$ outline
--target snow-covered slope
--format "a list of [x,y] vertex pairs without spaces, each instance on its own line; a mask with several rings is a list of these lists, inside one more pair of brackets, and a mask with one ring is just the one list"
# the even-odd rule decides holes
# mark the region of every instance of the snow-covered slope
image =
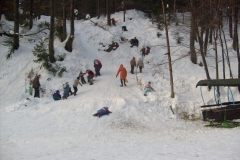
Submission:
[[[239,128],[229,129],[206,128],[201,120],[200,104],[202,106],[202,100],[199,89],[195,87],[198,81],[205,78],[204,68],[191,63],[188,54],[188,48],[176,44],[173,38],[175,32],[179,31],[184,37],[183,43],[188,43],[188,35],[182,31],[188,30],[184,25],[170,27],[170,34],[171,52],[173,63],[173,73],[175,98],[171,98],[169,75],[165,34],[147,19],[142,12],[134,10],[128,10],[126,22],[122,22],[122,12],[116,13],[111,16],[118,20],[116,26],[107,27],[105,18],[75,21],[75,35],[72,53],[64,51],[64,42],[55,41],[55,55],[67,54],[66,59],[62,62],[57,62],[68,69],[62,78],[51,76],[45,69],[40,69],[40,65],[33,62],[34,58],[32,51],[37,41],[29,43],[28,38],[21,38],[20,47],[13,55],[11,59],[6,61],[5,56],[8,49],[1,44],[0,71],[0,104],[1,108],[0,125],[0,159],[6,160],[19,159],[29,160],[34,159],[40,160],[53,159],[93,159],[97,160],[104,159],[135,160],[144,159],[155,160],[164,159],[230,159],[235,160],[239,159],[240,142],[239,133]],[[96,78],[94,85],[85,84],[78,87],[77,96],[71,96],[66,100],[54,101],[51,96],[52,91],[59,89],[63,94],[62,83],[69,82],[71,86],[81,70],[93,69],[93,59],[99,59],[102,63],[101,76]],[[24,91],[28,86],[28,80],[25,75],[32,69],[42,76],[40,80],[42,88],[46,89],[46,93],[40,99],[34,98]],[[144,58],[145,66],[142,73],[130,74],[130,60],[135,56],[137,61],[141,56],[140,51],[142,47],[151,46],[151,53]],[[127,87],[119,87],[120,81],[116,74],[120,64],[124,65],[128,72],[128,82]],[[100,119],[92,116],[97,110],[106,106],[110,108],[111,114]],[[231,63],[233,75],[237,76],[237,64],[236,53],[231,50]],[[143,96],[143,87],[150,80],[156,92],[149,93],[147,97]],[[103,51],[113,41],[119,43],[119,48],[110,52]],[[213,94],[203,88],[204,95],[207,103],[214,101]],[[130,48],[129,40],[135,37],[140,41],[139,47]],[[214,53],[210,51],[207,61],[212,65]],[[213,79],[215,73],[214,67],[208,66]],[[236,101],[240,99],[238,92],[233,88]],[[48,21],[49,17],[43,17],[36,23]],[[121,25],[126,25],[128,30],[126,33],[121,30]],[[222,87],[221,92],[223,96],[228,92]],[[96,25],[90,21],[96,22],[107,30]],[[158,32],[162,34],[161,38],[156,37]],[[45,39],[42,34],[37,39]],[[121,42],[121,37],[128,40]],[[169,107],[173,107],[174,115]],[[198,62],[202,61],[199,55]],[[0,40],[3,43],[3,36]]]

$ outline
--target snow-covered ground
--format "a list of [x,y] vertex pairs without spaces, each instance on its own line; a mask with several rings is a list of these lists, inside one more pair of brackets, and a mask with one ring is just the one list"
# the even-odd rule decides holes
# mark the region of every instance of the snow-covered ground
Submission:
[[[64,50],[65,41],[62,43],[55,39],[55,56],[66,53],[66,60],[57,63],[68,68],[62,78],[52,76],[38,64],[32,61],[37,58],[33,56],[32,51],[38,40],[47,38],[40,34],[34,37],[35,42],[29,41],[30,37],[21,38],[20,47],[8,61],[5,57],[8,47],[1,45],[5,37],[0,37],[0,107],[1,111],[0,120],[0,160],[7,160],[71,160],[157,160],[164,159],[181,160],[202,159],[240,160],[240,127],[231,129],[203,127],[208,123],[202,122],[200,106],[203,104],[200,89],[195,87],[199,80],[206,79],[204,68],[191,62],[188,54],[189,48],[182,46],[187,46],[189,42],[187,29],[182,23],[178,26],[173,25],[169,27],[173,73],[175,98],[171,98],[171,91],[169,74],[165,33],[157,29],[155,25],[140,12],[135,10],[128,10],[126,16],[126,22],[122,22],[123,13],[119,12],[112,15],[118,22],[115,26],[107,27],[105,16],[98,19],[91,17],[91,21],[96,22],[108,30],[104,30],[88,20],[75,20],[75,35],[73,47],[73,52],[69,53]],[[102,63],[101,76],[96,78],[94,85],[85,84],[78,87],[77,96],[71,96],[66,100],[54,101],[51,96],[52,91],[59,89],[63,95],[62,84],[68,81],[71,86],[81,70],[93,69],[93,59],[99,59]],[[29,82],[26,76],[32,68],[35,73],[42,75],[40,82],[42,88],[46,89],[46,93],[39,98],[34,98],[24,91],[29,88]],[[142,73],[130,74],[130,60],[135,56],[137,61],[141,56],[140,49],[148,45],[151,49],[150,54],[144,58],[145,66]],[[116,74],[120,64],[124,65],[128,72],[128,80],[127,87],[119,87],[120,81]],[[229,47],[232,72],[235,78],[237,77],[237,68],[238,64],[236,54],[229,43]],[[211,78],[215,79],[215,68],[214,51],[210,49],[207,58]],[[108,107],[112,114],[99,118],[91,116],[103,107]],[[206,104],[214,102],[213,92],[208,92],[207,87],[202,87]],[[152,81],[152,86],[156,90],[143,97],[143,87],[148,81]],[[129,40],[135,37],[140,41],[140,46],[131,48],[128,41],[121,42],[121,37]],[[110,52],[103,51],[113,41],[119,43],[119,48]],[[177,31],[184,38],[183,45],[177,45],[173,37]],[[227,88],[220,88],[222,100],[227,100]],[[236,88],[232,88],[236,101],[240,99],[239,93]],[[43,17],[34,24],[49,21],[49,17]],[[127,26],[128,32],[121,31],[123,24]],[[8,27],[12,25],[12,22],[6,22]],[[36,26],[29,32],[37,31]],[[202,59],[198,54],[198,64]],[[157,35],[158,32],[162,34],[158,39]],[[169,109],[172,105],[174,113]],[[221,61],[218,66],[222,68]],[[228,68],[226,74],[229,78]]]

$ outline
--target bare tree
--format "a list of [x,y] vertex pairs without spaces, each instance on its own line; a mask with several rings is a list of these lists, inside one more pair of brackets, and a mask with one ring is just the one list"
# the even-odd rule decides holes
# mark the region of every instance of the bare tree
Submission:
[[172,70],[171,57],[170,52],[171,54],[170,49],[169,39],[168,32],[168,26],[166,21],[166,17],[164,4],[163,0],[161,0],[162,2],[162,8],[164,19],[164,24],[166,35],[167,46],[168,54],[167,52],[168,56],[168,61],[169,65],[170,77],[171,93],[171,97],[173,98],[175,97],[174,90],[173,77]]
[[56,60],[54,56],[54,30],[55,32],[54,27],[55,20],[54,22],[55,16],[55,0],[50,0],[50,10],[51,14],[50,19],[50,26],[49,41],[49,59],[51,63],[54,63]]

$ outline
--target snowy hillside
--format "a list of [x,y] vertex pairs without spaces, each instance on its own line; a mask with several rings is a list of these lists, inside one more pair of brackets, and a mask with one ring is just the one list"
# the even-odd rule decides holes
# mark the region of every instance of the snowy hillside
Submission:
[[[204,127],[207,123],[201,121],[201,112],[200,107],[203,103],[199,88],[195,88],[198,81],[206,78],[204,68],[191,62],[188,54],[189,48],[182,46],[188,46],[189,40],[187,32],[188,28],[182,24],[178,26],[172,25],[169,29],[172,60],[175,98],[171,98],[168,63],[165,32],[159,30],[141,11],[129,10],[126,16],[126,22],[122,22],[123,12],[116,13],[110,16],[118,20],[116,26],[107,27],[105,16],[98,19],[94,17],[89,20],[75,20],[75,35],[73,47],[73,52],[69,53],[64,48],[65,44],[55,40],[55,55],[61,55],[66,53],[66,60],[57,63],[68,68],[62,78],[52,76],[38,64],[32,61],[36,59],[31,52],[40,39],[46,39],[45,34],[34,37],[35,41],[29,41],[29,37],[20,38],[20,47],[8,61],[5,57],[8,47],[1,45],[5,37],[0,37],[0,48],[1,52],[0,63],[0,106],[1,111],[0,122],[0,160],[16,160],[20,159],[27,160],[46,160],[50,159],[73,160],[114,160],[138,160],[181,159],[213,159],[240,160],[240,141],[239,134],[240,128],[229,129]],[[78,87],[77,96],[71,96],[66,100],[54,101],[51,95],[53,91],[58,90],[63,94],[62,84],[68,81],[71,86],[81,70],[84,72],[88,69],[94,70],[93,65],[93,59],[99,59],[102,63],[101,76],[97,77],[93,85],[86,84]],[[35,98],[24,91],[29,88],[29,82],[26,76],[32,68],[34,73],[41,74],[40,84],[42,88],[46,89],[46,94],[41,94],[41,98]],[[135,74],[130,74],[130,60],[134,57],[138,60],[141,56],[140,49],[149,45],[152,51],[144,59],[143,73],[139,73],[139,69],[135,69]],[[128,72],[127,78],[129,82],[126,87],[120,87],[120,81],[116,74],[121,63],[124,65]],[[237,57],[229,42],[232,73],[237,78]],[[207,57],[211,78],[215,76],[214,52],[210,49]],[[108,107],[112,114],[99,118],[92,116],[101,107]],[[150,80],[156,92],[150,92],[147,96],[143,96],[143,87]],[[208,92],[207,88],[203,88],[204,96],[206,104],[214,101],[213,92]],[[173,35],[178,31],[184,38],[183,45],[177,45]],[[104,52],[112,42],[117,42],[120,46],[115,50]],[[131,47],[128,41],[135,37],[139,40],[139,47]],[[223,100],[227,98],[227,88],[220,88]],[[239,94],[236,88],[232,88],[236,102],[240,100]],[[41,20],[35,21],[36,25],[41,22],[49,21],[49,17],[42,17]],[[127,26],[127,32],[122,31],[122,25]],[[35,26],[29,33],[33,32],[38,28]],[[198,54],[198,64],[202,59]],[[160,37],[156,36],[158,32],[162,34]],[[169,109],[172,105],[174,113]],[[93,23],[103,26],[106,30]],[[11,23],[6,21],[8,27]],[[220,68],[222,64],[218,63]]]

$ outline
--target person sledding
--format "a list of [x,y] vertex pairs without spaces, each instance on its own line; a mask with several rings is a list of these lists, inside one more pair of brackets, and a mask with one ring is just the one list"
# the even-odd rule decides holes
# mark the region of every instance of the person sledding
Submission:
[[53,98],[55,101],[60,100],[61,100],[61,96],[59,90],[55,90],[57,91],[53,94]]
[[92,85],[93,83],[93,79],[95,75],[94,72],[88,69],[89,70],[86,70],[87,75],[88,73],[87,77],[89,84]]
[[96,112],[98,113],[96,113],[92,116],[96,116],[100,118],[101,116],[106,115],[110,115],[108,114],[113,113],[109,111],[108,107],[104,107],[102,108],[101,109]]
[[80,77],[78,77],[74,80],[73,87],[74,91],[74,95],[75,97],[78,90],[77,86],[79,85],[83,86],[82,85],[79,81]]
[[144,96],[147,96],[147,93],[152,91],[156,91],[152,88],[151,83],[150,81],[145,85],[144,90]]
[[116,79],[118,75],[120,72],[120,77],[121,85],[119,86],[123,87],[123,82],[125,86],[127,86],[126,83],[127,72],[123,65],[124,64],[121,64],[116,75]]

